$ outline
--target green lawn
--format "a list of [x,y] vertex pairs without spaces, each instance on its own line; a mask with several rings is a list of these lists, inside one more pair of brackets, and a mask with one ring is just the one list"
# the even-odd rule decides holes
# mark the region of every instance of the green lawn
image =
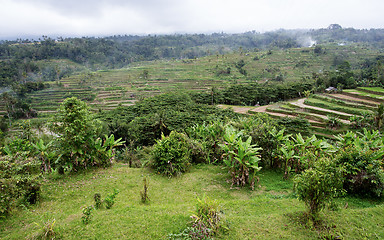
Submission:
[[[339,199],[340,211],[331,211],[327,210],[322,214],[323,222],[319,230],[303,223],[304,204],[296,199],[292,192],[292,182],[283,180],[282,174],[271,171],[262,171],[259,175],[260,179],[259,186],[253,191],[248,188],[232,190],[226,181],[228,174],[222,167],[205,165],[194,166],[190,171],[182,176],[170,179],[153,173],[145,169],[135,169],[119,163],[108,169],[101,169],[62,178],[48,177],[44,180],[42,201],[39,205],[15,211],[5,220],[1,220],[0,239],[23,239],[32,235],[39,230],[38,225],[55,218],[55,229],[62,239],[166,239],[167,234],[180,232],[186,227],[196,202],[196,198],[205,195],[220,202],[224,216],[230,227],[228,233],[220,235],[217,239],[315,239],[332,234],[339,235],[347,239],[384,239],[384,204],[370,200],[351,198]],[[104,197],[116,188],[121,190],[112,209],[94,210],[92,221],[87,225],[81,223],[82,207],[94,204],[93,195],[98,192]],[[140,193],[143,187],[143,176],[148,176],[150,204],[141,204]]]

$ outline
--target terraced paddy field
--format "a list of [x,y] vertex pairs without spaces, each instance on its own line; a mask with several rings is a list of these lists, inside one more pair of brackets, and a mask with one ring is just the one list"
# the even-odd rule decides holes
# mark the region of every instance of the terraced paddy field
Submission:
[[[225,88],[228,84],[241,83],[274,81],[277,76],[283,76],[284,82],[295,81],[311,78],[312,73],[334,70],[333,59],[338,55],[343,55],[346,61],[350,62],[351,66],[357,66],[361,60],[376,56],[377,52],[364,45],[339,46],[335,44],[324,47],[325,52],[321,54],[315,54],[312,48],[295,48],[283,50],[244,52],[239,50],[229,54],[222,55],[217,53],[206,57],[195,59],[176,59],[134,63],[125,68],[116,70],[101,70],[94,72],[87,72],[85,67],[77,65],[67,60],[52,60],[52,64],[59,64],[81,70],[79,74],[49,82],[50,88],[27,95],[32,107],[41,113],[53,113],[65,98],[75,96],[87,102],[95,111],[112,109],[119,105],[130,105],[142,98],[165,92],[185,90],[190,91],[203,91],[213,88]],[[243,75],[236,66],[241,60],[244,64],[243,69],[248,73]],[[5,111],[5,105],[0,102],[0,113]],[[227,71],[231,73],[222,73]]]
[[[364,116],[375,113],[378,104],[382,103],[382,97],[384,97],[384,88],[358,88],[354,89],[346,90],[342,93],[332,94],[314,94],[308,98],[297,99],[287,102],[278,103],[266,106],[256,107],[231,106],[235,112],[246,114],[252,114],[260,112],[265,112],[275,118],[290,117],[301,117],[307,119],[311,125],[314,133],[321,136],[330,136],[347,130],[349,125],[351,124],[350,119],[353,116]],[[341,126],[336,128],[330,126],[330,121],[336,118],[341,124]],[[221,106],[225,108],[230,106]]]

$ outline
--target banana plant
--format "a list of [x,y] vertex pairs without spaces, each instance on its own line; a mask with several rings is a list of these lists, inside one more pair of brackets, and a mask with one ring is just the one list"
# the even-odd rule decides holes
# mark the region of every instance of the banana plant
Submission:
[[250,137],[245,141],[242,140],[242,132],[236,131],[232,126],[228,126],[226,130],[226,134],[224,136],[225,143],[220,145],[224,152],[225,152],[223,161],[228,169],[230,170],[232,177],[232,187],[235,183],[237,185],[244,186],[248,184],[254,189],[256,174],[262,168],[257,165],[261,159],[258,153],[263,148],[260,148],[255,145],[251,144],[252,140],[252,137]]
[[[102,139],[98,138],[95,140],[94,145],[96,151],[96,155],[98,159],[95,161],[100,161],[101,165],[107,165],[109,160],[110,163],[114,155],[114,148],[118,146],[122,146],[125,142],[126,141],[122,141],[122,137],[116,140],[113,134],[109,136],[105,135],[105,137],[104,142]],[[95,162],[93,162],[93,164],[98,164]]]
[[41,140],[35,143],[31,143],[34,148],[38,151],[42,165],[42,171],[45,172],[50,172],[52,171],[50,159],[56,154],[53,152],[49,152],[49,150],[52,145],[53,141],[51,141],[46,144],[44,143],[43,139],[39,139]]
[[285,168],[284,174],[284,178],[287,179],[288,179],[290,171],[291,171],[293,162],[297,159],[301,159],[295,153],[295,144],[289,141],[287,141],[285,145],[280,148],[282,155],[283,158],[285,162],[284,170]]

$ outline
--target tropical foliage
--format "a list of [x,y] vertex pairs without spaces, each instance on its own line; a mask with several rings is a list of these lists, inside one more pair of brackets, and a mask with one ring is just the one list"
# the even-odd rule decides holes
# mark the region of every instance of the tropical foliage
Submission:
[[220,145],[224,152],[223,159],[224,165],[228,168],[232,178],[231,181],[233,185],[242,186],[249,185],[253,190],[255,186],[256,177],[256,173],[262,168],[258,166],[260,159],[259,153],[258,151],[262,149],[251,144],[252,137],[248,137],[246,141],[243,141],[242,136],[242,132],[237,131],[232,127],[230,126],[226,128],[224,136],[224,143]]
[[308,209],[310,215],[315,219],[320,211],[335,197],[342,193],[343,175],[343,168],[336,166],[335,162],[325,158],[323,158],[318,160],[315,164],[313,168],[309,168],[300,174],[296,176],[294,180],[295,184],[295,190],[300,200],[304,201]]
[[60,156],[55,163],[55,167],[60,173],[64,173],[66,171],[75,171],[88,168],[94,166],[100,166],[105,167],[111,164],[112,159],[114,155],[113,148],[121,145],[124,143],[119,139],[115,140],[114,136],[106,136],[103,142],[99,136],[101,131],[100,126],[100,122],[94,118],[86,104],[74,97],[65,100],[52,121],[51,129],[57,134],[56,143]]
[[190,157],[191,153],[188,144],[186,136],[183,134],[174,131],[169,134],[166,138],[163,134],[161,140],[158,140],[156,144],[154,145],[152,153],[151,165],[156,172],[163,174],[169,177],[175,176],[187,171],[191,164],[190,161]]

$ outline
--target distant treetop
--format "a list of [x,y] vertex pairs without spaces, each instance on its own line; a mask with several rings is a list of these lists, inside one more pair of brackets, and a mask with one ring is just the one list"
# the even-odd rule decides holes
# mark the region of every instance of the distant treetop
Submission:
[[342,26],[338,24],[333,24],[329,25],[328,29],[331,30],[337,30],[342,29]]

